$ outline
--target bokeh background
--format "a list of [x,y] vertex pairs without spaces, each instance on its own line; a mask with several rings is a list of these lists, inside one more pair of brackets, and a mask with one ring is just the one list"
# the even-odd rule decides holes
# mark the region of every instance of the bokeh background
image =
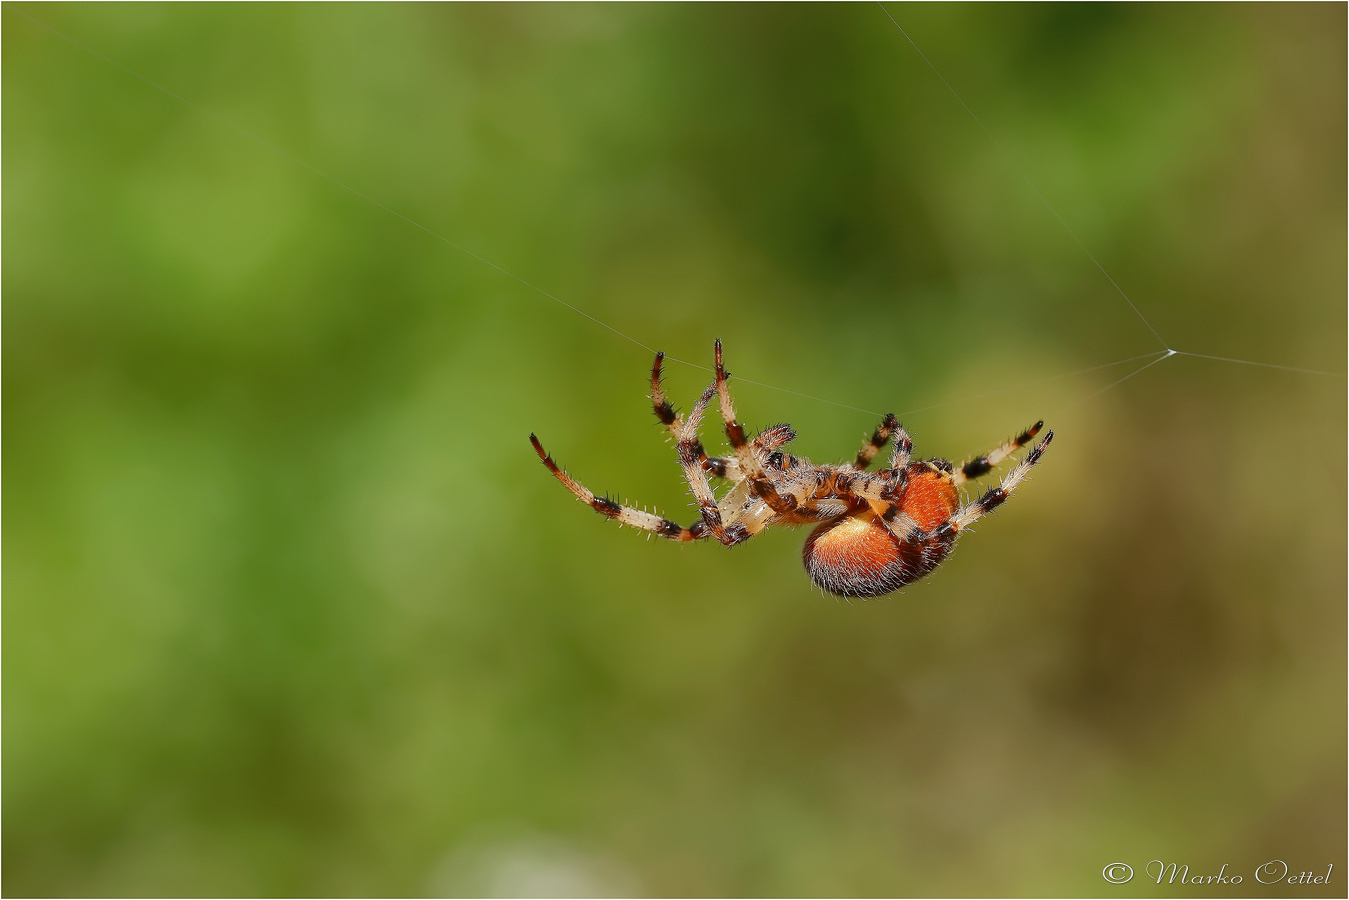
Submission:
[[[983,122],[985,135],[877,5],[4,5],[3,891],[10,895],[313,894],[1046,895],[1157,896],[1181,889],[1148,882],[1149,859],[1244,877],[1244,886],[1185,886],[1195,896],[1343,894],[1346,881],[1346,10],[1344,6],[890,6],[890,10]],[[536,461],[529,432],[588,485],[691,521],[695,513],[645,393],[650,346],[704,366],[721,336],[747,424],[794,423],[802,455],[847,460],[883,411],[899,411],[921,454],[963,458],[1043,416],[1058,435],[1036,476],[932,577],[886,599],[848,604],[813,591],[798,562],[803,533],[771,532],[736,550],[644,540],[577,505]],[[1330,372],[1322,375],[1176,356],[1113,386],[1148,360],[1083,371],[1162,348],[1026,181],[1037,186],[1173,349]],[[1332,877],[1332,886],[1260,887],[1253,870],[1269,860]],[[710,375],[672,363],[667,386],[686,410]],[[1139,873],[1119,887],[1101,876],[1116,861]],[[632,342],[520,282],[572,303]]]

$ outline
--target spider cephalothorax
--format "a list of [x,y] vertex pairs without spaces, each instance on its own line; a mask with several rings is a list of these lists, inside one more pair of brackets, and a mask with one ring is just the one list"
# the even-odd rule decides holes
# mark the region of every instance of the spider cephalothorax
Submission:
[[[578,499],[617,521],[679,542],[713,538],[730,547],[773,525],[816,524],[803,549],[803,561],[812,581],[827,592],[847,597],[871,597],[889,593],[928,574],[948,555],[962,530],[1003,503],[1038,461],[1054,435],[1051,430],[999,483],[974,501],[962,504],[957,486],[985,474],[1035,436],[1044,424],[1040,421],[1011,440],[957,468],[943,459],[911,460],[912,442],[893,414],[886,416],[851,464],[815,465],[782,449],[796,436],[788,424],[769,427],[750,441],[735,417],[719,339],[715,346],[715,378],[683,422],[666,398],[660,382],[664,353],[657,353],[651,374],[651,400],[657,417],[674,437],[684,474],[702,516],[689,527],[596,495],[559,468],[532,433],[530,439],[542,462]],[[696,431],[715,393],[734,458],[708,457]],[[893,439],[888,467],[873,474],[865,471],[882,448]],[[709,473],[732,484],[718,501],[708,480]]]

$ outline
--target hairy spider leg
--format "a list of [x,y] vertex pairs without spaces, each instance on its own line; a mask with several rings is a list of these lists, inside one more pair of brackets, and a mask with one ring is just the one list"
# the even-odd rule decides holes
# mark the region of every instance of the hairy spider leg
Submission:
[[770,454],[794,440],[797,434],[788,424],[778,424],[769,427],[756,436],[752,443],[753,449],[766,454]]
[[692,541],[709,537],[709,532],[705,524],[700,521],[687,528],[663,517],[620,504],[605,497],[598,497],[591,491],[571,477],[554,462],[550,455],[546,453],[535,435],[531,433],[530,440],[539,457],[554,476],[582,502],[590,506],[598,512],[621,523],[677,541]]
[[977,478],[985,474],[1014,452],[1031,441],[1044,425],[1043,421],[1039,421],[1022,433],[983,455],[964,463],[954,475],[953,480],[958,485]]
[[[650,397],[655,415],[673,438],[678,439],[683,423],[676,409],[669,401],[661,384],[663,360],[665,355],[663,351],[656,354],[651,373],[651,392]],[[704,469],[717,477],[736,480],[739,473],[736,461],[718,457],[709,457],[701,441],[695,437],[695,448]]]
[[858,470],[865,470],[871,463],[890,437],[893,431],[899,427],[895,414],[887,414],[875,430],[869,440],[865,442],[857,454],[854,465]]
[[[678,455],[687,481],[699,508],[704,526],[724,545],[731,546],[748,539],[751,535],[748,529],[739,523],[725,524],[697,451],[698,444],[697,429],[703,417],[706,407],[717,387],[715,382],[704,391],[680,429],[677,444]],[[739,487],[732,494],[738,493]]]
[[[684,422],[665,393],[662,382],[664,352],[658,352],[652,367],[650,397],[655,415],[677,441]],[[712,475],[736,483],[743,480],[739,463],[734,459],[708,456],[700,439],[695,436],[695,447],[704,469]],[[751,442],[751,447],[766,455],[781,448],[795,438],[795,432],[787,425],[776,425],[765,430]]]
[[952,515],[950,521],[938,529],[939,532],[948,529],[958,532],[966,528],[975,521],[1000,506],[1010,495],[1026,476],[1029,471],[1039,460],[1054,436],[1050,430],[1045,436],[1026,456],[1023,460],[1007,472],[999,485],[989,490],[977,500],[963,506]]
[[897,473],[902,473],[907,470],[910,460],[913,446],[911,438],[901,424],[895,422],[892,429],[895,432],[893,436],[893,443],[890,462],[890,468]]

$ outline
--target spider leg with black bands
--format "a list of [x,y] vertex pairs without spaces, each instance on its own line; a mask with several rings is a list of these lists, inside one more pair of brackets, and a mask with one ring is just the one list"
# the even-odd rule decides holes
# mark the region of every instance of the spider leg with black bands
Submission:
[[890,462],[890,469],[902,478],[902,474],[906,471],[910,461],[912,450],[912,441],[906,430],[896,422],[893,428],[893,443]]
[[691,541],[709,537],[708,530],[702,521],[688,528],[683,527],[672,521],[663,517],[622,505],[605,497],[599,497],[574,479],[558,466],[542,446],[535,435],[531,433],[530,440],[537,454],[551,473],[581,501],[589,505],[598,512],[621,523],[677,541]]
[[998,447],[981,456],[975,458],[962,465],[952,478],[957,485],[978,478],[985,474],[1014,452],[1031,441],[1044,425],[1043,421],[1039,421],[1014,438],[1008,440]]
[[875,430],[869,440],[865,442],[857,454],[854,465],[857,469],[865,470],[870,464],[889,439],[893,431],[900,426],[894,414],[887,414]]
[[724,367],[721,341],[715,340],[715,375],[714,388],[718,396],[720,409],[729,443],[736,452],[738,461],[746,474],[762,477],[761,467],[757,466],[745,435],[744,427],[736,421],[736,415],[727,384],[729,376]]
[[[677,440],[683,423],[676,409],[669,401],[663,389],[661,382],[664,352],[657,352],[651,373],[651,393],[650,397],[655,415],[671,435]],[[705,470],[718,477],[735,480],[737,475],[737,465],[735,461],[717,457],[709,457],[700,441],[695,436],[695,448]]]
[[1004,502],[1027,475],[1029,471],[1040,459],[1053,437],[1053,431],[1048,431],[1045,436],[1026,456],[1023,460],[1007,472],[999,485],[988,490],[977,500],[963,506],[954,513],[946,524],[937,529],[948,528],[958,532],[966,528],[975,521],[994,510]]
[[699,508],[705,528],[724,545],[731,546],[748,539],[752,534],[741,524],[724,525],[720,511],[697,452],[698,443],[697,430],[709,401],[716,390],[715,382],[702,394],[681,427],[677,443],[678,454],[687,481]]
[[718,396],[720,409],[728,440],[736,453],[740,471],[749,482],[752,493],[765,501],[773,511],[780,514],[789,513],[798,506],[798,498],[791,492],[784,495],[777,490],[763,466],[758,446],[747,441],[743,427],[737,420],[727,384],[729,376],[724,367],[721,340],[717,339],[715,343],[715,379],[713,387]]

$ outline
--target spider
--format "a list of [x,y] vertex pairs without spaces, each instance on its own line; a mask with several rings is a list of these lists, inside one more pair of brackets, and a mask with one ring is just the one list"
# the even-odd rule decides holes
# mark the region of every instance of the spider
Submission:
[[[803,549],[803,562],[812,581],[826,592],[845,597],[869,598],[890,593],[930,573],[949,555],[960,533],[1002,504],[1038,462],[1053,437],[1052,430],[994,487],[972,502],[961,504],[958,486],[983,475],[1036,436],[1044,424],[1039,422],[1000,446],[956,468],[944,459],[912,460],[912,441],[893,414],[887,414],[851,464],[817,465],[783,450],[796,434],[786,423],[772,426],[749,441],[736,416],[727,385],[730,375],[724,368],[721,341],[715,341],[715,378],[684,421],[666,398],[661,382],[664,353],[657,353],[651,372],[651,401],[656,416],[675,439],[680,463],[702,518],[688,527],[594,494],[559,467],[532,433],[529,440],[545,466],[575,497],[611,519],[678,542],[714,538],[729,547],[742,543],[770,526],[816,524]],[[698,436],[698,427],[715,393],[734,458],[709,457]],[[888,467],[872,474],[865,471],[884,446],[893,439]],[[718,500],[708,480],[709,474],[731,483],[730,490]]]

